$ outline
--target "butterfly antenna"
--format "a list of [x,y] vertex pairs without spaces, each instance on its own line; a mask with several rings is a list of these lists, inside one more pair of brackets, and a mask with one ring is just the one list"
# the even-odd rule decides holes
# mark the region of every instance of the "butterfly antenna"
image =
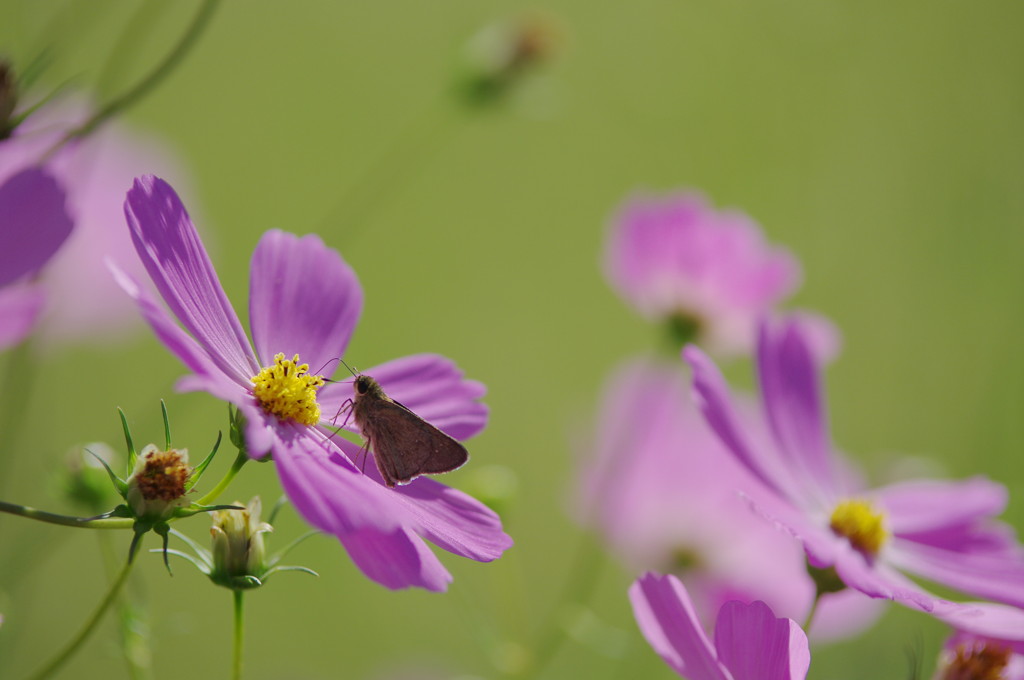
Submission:
[[338,361],[343,365],[352,373],[353,377],[358,377],[358,375],[357,371],[353,370],[343,359],[339,358]]

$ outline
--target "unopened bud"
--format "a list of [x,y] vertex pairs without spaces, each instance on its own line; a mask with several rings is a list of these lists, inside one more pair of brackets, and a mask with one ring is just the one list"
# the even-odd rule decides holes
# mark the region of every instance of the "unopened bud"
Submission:
[[271,525],[260,520],[261,502],[257,495],[242,510],[219,510],[211,513],[213,523],[211,528],[213,569],[209,577],[218,584],[233,588],[257,587],[267,571],[267,560],[263,534],[272,531]]
[[527,14],[489,25],[479,32],[470,42],[468,55],[472,72],[468,85],[468,93],[471,99],[477,102],[486,102],[497,99],[508,91],[527,71],[548,60],[556,49],[558,32],[549,17],[539,14]]

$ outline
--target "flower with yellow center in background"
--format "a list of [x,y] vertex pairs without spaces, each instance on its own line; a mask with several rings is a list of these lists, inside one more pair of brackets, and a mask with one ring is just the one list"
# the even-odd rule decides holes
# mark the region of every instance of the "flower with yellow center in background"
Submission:
[[[993,519],[1006,506],[1006,490],[1001,485],[980,477],[957,482],[925,480],[903,482],[870,491],[860,489],[829,439],[818,365],[800,324],[790,319],[762,324],[758,340],[757,364],[765,423],[772,435],[769,442],[760,441],[745,429],[724,379],[712,361],[693,345],[683,351],[693,370],[695,389],[706,419],[728,451],[770,490],[776,503],[770,509],[751,502],[755,509],[800,539],[812,568],[834,572],[846,586],[876,598],[886,598],[933,615],[964,631],[1017,641],[1024,638],[1024,554],[1008,526]],[[954,603],[936,597],[904,575],[903,571],[973,595],[1012,605],[1008,607],[987,603]]]

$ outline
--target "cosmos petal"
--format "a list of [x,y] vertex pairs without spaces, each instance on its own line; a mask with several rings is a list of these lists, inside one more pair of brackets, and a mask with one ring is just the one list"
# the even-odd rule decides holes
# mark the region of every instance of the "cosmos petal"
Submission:
[[977,597],[985,598],[1024,608],[1024,555],[1019,551],[1008,551],[1004,554],[962,553],[910,542],[903,542],[888,557],[889,562],[906,571]]
[[834,474],[831,463],[825,412],[821,390],[819,371],[797,320],[788,319],[775,324],[767,321],[762,323],[759,333],[757,364],[765,413],[788,464],[806,492],[820,494],[823,488],[835,492]]
[[704,633],[685,587],[674,576],[661,576],[648,572],[630,587],[629,596],[637,622],[644,636],[657,653],[677,672],[691,680],[729,680],[716,658],[716,652]]
[[136,250],[162,297],[173,313],[204,349],[221,370],[240,384],[246,384],[260,369],[235,312],[226,296],[199,236],[178,196],[166,182],[153,176],[144,176],[135,180],[125,202],[125,213]]
[[367,527],[353,532],[339,533],[337,536],[358,568],[369,578],[386,587],[394,590],[412,587],[421,587],[434,592],[444,592],[453,578],[422,540],[404,527],[390,532],[382,531],[373,527]]
[[46,295],[43,289],[39,285],[27,283],[10,285],[0,289],[0,350],[16,344],[32,331],[34,325],[46,302]]
[[354,272],[335,250],[328,248],[317,235],[300,237],[277,230],[270,230],[261,238],[253,254],[250,270],[250,320],[254,342],[261,365],[271,365],[276,353],[283,352],[288,360],[297,353],[303,363],[309,364],[311,373],[330,375],[337,367],[337,360],[342,357],[361,313],[363,299],[362,290]]
[[759,600],[748,605],[735,600],[723,605],[719,611],[715,627],[715,644],[721,663],[732,672],[733,680],[803,680],[807,674],[810,662],[810,653],[806,635],[794,621],[786,618],[777,618],[769,607]]
[[40,168],[29,168],[10,177],[0,185],[0,222],[3,226],[4,247],[0,249],[0,286],[5,286],[37,271],[53,256],[71,233],[73,222],[67,211],[65,192],[53,177]]
[[966,480],[915,480],[887,486],[877,491],[880,503],[886,509],[891,530],[896,534],[906,534],[932,531],[997,515],[1005,509],[1007,501],[1007,492],[1004,486],[983,477],[977,477]]

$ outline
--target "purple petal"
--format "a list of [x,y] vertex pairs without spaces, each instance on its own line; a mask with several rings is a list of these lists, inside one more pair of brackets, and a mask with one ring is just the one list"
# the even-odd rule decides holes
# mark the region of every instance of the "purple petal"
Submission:
[[253,254],[250,271],[250,322],[258,358],[263,366],[271,364],[276,353],[283,352],[289,360],[296,352],[313,373],[332,373],[343,354],[358,320],[362,307],[362,292],[355,273],[336,251],[326,247],[318,236],[310,235],[300,238],[277,229],[263,235]]
[[807,638],[802,629],[792,620],[785,618],[776,618],[772,611],[765,603],[758,601],[747,605],[736,600],[725,604],[719,611],[715,628],[715,643],[720,660],[731,672],[734,680],[802,680],[806,677],[810,662],[810,655]]
[[818,370],[797,320],[783,321],[778,329],[768,322],[762,323],[759,334],[757,363],[764,409],[784,455],[806,493],[813,493],[823,500],[828,498],[835,486]]
[[956,629],[977,635],[1018,643],[1024,642],[1024,609],[985,602],[970,602],[962,603],[942,602],[931,614]]
[[[431,354],[419,354],[397,359],[369,369],[366,373],[378,381],[388,396],[456,439],[465,439],[479,433],[487,423],[488,407],[478,401],[487,391],[480,382],[465,379],[455,363],[442,356]],[[323,414],[336,414],[344,401],[352,397],[352,388],[350,382],[328,384],[319,392],[318,399]],[[351,420],[348,425],[349,429],[357,431]]]
[[0,289],[0,350],[18,343],[31,331],[46,301],[46,295],[42,288],[35,284],[14,284]]
[[0,224],[3,228],[4,245],[0,250],[0,286],[5,286],[39,270],[54,254],[71,233],[73,222],[65,206],[66,194],[51,175],[39,168],[30,168],[13,175],[0,185]]
[[280,480],[289,499],[303,517],[316,528],[340,537],[370,527],[389,534],[401,527],[405,518],[401,512],[395,512],[392,500],[385,495],[386,491],[360,473],[347,457],[338,453],[331,454],[306,431],[295,428],[282,427],[273,448],[274,459]]
[[967,553],[900,541],[898,549],[894,548],[887,557],[889,562],[904,570],[968,594],[1024,608],[1024,554],[1019,550],[995,555],[988,553]]
[[675,671],[691,680],[727,680],[728,676],[716,658],[715,652],[703,631],[685,587],[673,575],[661,576],[648,572],[630,587],[629,594],[636,620],[644,636],[654,649]]
[[369,578],[392,590],[413,587],[421,587],[434,592],[444,592],[453,578],[421,539],[406,529],[400,528],[390,532],[379,531],[371,526],[354,532],[337,534],[339,539],[345,547],[356,566]]
[[240,384],[248,385],[250,380],[260,369],[236,314],[226,296],[197,232],[178,196],[166,182],[152,175],[136,179],[125,201],[125,212],[136,250],[161,295],[174,314],[222,370]]
[[693,370],[695,397],[709,425],[741,464],[770,489],[791,500],[796,497],[792,486],[782,473],[782,467],[764,459],[764,449],[753,450],[741,425],[742,421],[735,409],[730,391],[722,375],[715,364],[696,346],[690,345],[683,349],[683,356]]
[[926,532],[967,523],[999,514],[1005,509],[1007,498],[1005,486],[982,477],[976,477],[968,480],[954,481],[920,480],[890,485],[877,491],[880,502],[886,510],[891,530],[898,535]]
[[[416,533],[449,552],[478,561],[487,562],[499,558],[513,543],[511,538],[503,531],[500,517],[488,507],[468,495],[428,478],[421,477],[408,484],[395,487],[391,492],[395,498],[406,510]],[[367,470],[367,475],[381,483],[377,469],[374,465],[372,470]]]

